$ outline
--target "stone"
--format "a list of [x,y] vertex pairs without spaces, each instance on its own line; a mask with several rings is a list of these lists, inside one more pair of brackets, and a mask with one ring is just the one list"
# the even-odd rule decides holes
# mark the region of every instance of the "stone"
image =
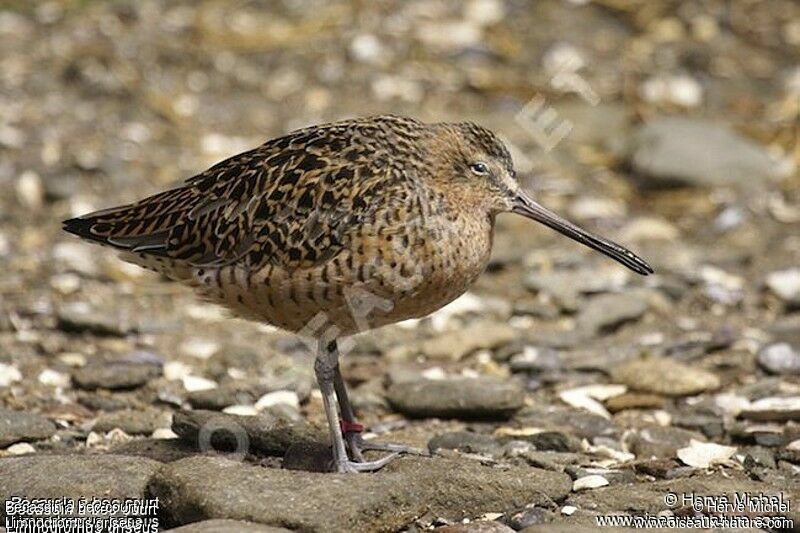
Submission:
[[212,519],[192,523],[168,530],[172,533],[228,533],[232,532],[239,533],[291,533],[289,529],[274,527],[242,520],[218,519]]
[[161,375],[161,369],[158,365],[148,364],[106,363],[91,364],[73,371],[72,378],[76,387],[86,390],[104,389],[117,390],[133,389],[145,385],[148,381]]
[[0,458],[0,499],[5,500],[12,496],[31,498],[96,498],[119,499],[148,497],[146,490],[149,479],[162,464],[147,458],[118,455],[86,454],[74,455],[37,455],[17,457]]
[[697,468],[708,468],[718,463],[727,462],[737,451],[737,447],[725,446],[714,443],[702,442],[692,439],[688,446],[677,450],[677,456],[686,465]]
[[457,361],[476,351],[486,349],[494,349],[509,343],[514,340],[517,334],[514,328],[504,323],[486,320],[477,322],[459,330],[445,332],[411,345],[402,344],[390,350],[386,357],[392,360],[407,360],[418,354],[423,354],[430,359]]
[[56,426],[49,420],[39,415],[31,413],[0,408],[0,448],[6,447],[12,444],[19,442],[35,441],[49,438],[56,433]]
[[576,492],[584,490],[596,489],[597,488],[609,485],[609,480],[600,475],[595,474],[591,475],[588,475],[574,480],[573,485],[573,491]]
[[163,463],[171,462],[183,458],[197,455],[197,449],[184,442],[177,439],[142,438],[120,443],[111,446],[108,453],[122,455],[143,457]]
[[616,435],[617,430],[612,421],[596,414],[580,410],[554,406],[531,406],[519,411],[515,417],[515,421],[521,425],[553,431],[563,431],[581,439],[593,439],[600,436],[610,437]]
[[89,333],[101,336],[124,336],[136,330],[131,324],[125,323],[113,313],[87,308],[83,303],[79,302],[60,308],[57,313],[58,328],[68,333]]
[[651,426],[633,432],[627,435],[626,442],[629,448],[639,459],[658,458],[675,458],[678,450],[687,446],[694,440],[699,441],[705,441],[705,437],[698,433],[683,429],[671,427]]
[[793,307],[800,306],[800,268],[791,268],[785,270],[770,272],[766,278],[766,286],[783,301]]
[[720,385],[720,381],[716,374],[663,357],[653,357],[644,359],[638,359],[625,362],[611,370],[611,378],[614,382],[624,384],[634,390],[668,396],[688,396],[718,389]]
[[605,403],[605,407],[612,413],[632,409],[660,409],[664,404],[664,397],[659,395],[644,393],[630,392],[609,398]]
[[410,417],[432,417],[474,419],[502,419],[510,417],[524,405],[524,391],[520,385],[515,382],[485,377],[478,378],[460,378],[441,380],[420,379],[415,381],[396,383],[390,386],[387,392],[387,398],[394,409]]
[[754,183],[776,181],[788,175],[791,170],[787,164],[775,160],[765,148],[743,137],[724,126],[701,120],[677,117],[661,117],[644,124],[634,133],[629,152],[631,167],[645,185],[651,187],[667,187],[677,185],[704,187],[711,187],[731,185],[747,186]]
[[299,442],[327,442],[327,436],[304,422],[294,422],[281,419],[266,411],[256,416],[240,416],[210,411],[197,410],[191,411],[179,410],[173,414],[172,429],[183,441],[204,451],[219,449],[239,453],[260,453],[268,455],[283,455],[292,444]]
[[792,397],[773,397],[763,398],[753,402],[739,413],[740,417],[751,420],[764,421],[777,421],[800,420],[800,396],[794,396]]
[[193,408],[200,409],[220,411],[230,406],[242,404],[251,404],[255,401],[256,397],[252,392],[245,390],[241,390],[238,386],[224,385],[216,388],[189,392],[186,399]]
[[641,295],[633,293],[620,293],[616,294],[603,294],[589,299],[581,308],[576,320],[576,325],[579,331],[583,332],[587,335],[595,335],[602,332],[612,331],[624,323],[639,319],[648,310],[648,303]]
[[457,524],[448,525],[435,530],[441,533],[512,533],[515,531],[507,526],[499,522],[486,520],[481,520],[479,521]]
[[400,457],[375,474],[361,475],[317,473],[258,467],[216,457],[192,457],[164,465],[149,485],[150,494],[160,500],[160,510],[168,524],[180,524],[192,521],[215,518],[249,520],[269,525],[307,531],[329,532],[350,531],[394,531],[406,526],[422,515],[454,521],[478,517],[490,512],[507,512],[524,507],[563,499],[572,487],[568,475],[528,467],[500,468],[484,466],[475,461],[438,458]]
[[428,443],[428,448],[432,453],[439,449],[456,450],[461,452],[488,455],[493,455],[498,453],[501,449],[500,443],[495,438],[490,435],[481,434],[464,431],[456,431],[434,436]]
[[107,432],[115,428],[118,428],[131,435],[149,435],[159,428],[170,427],[170,413],[150,408],[142,410],[123,410],[104,413],[99,416],[92,427],[92,431]]
[[773,374],[788,375],[800,375],[800,352],[787,343],[775,343],[766,346],[759,351],[757,358],[758,364],[765,370]]
[[551,510],[540,507],[532,506],[527,507],[523,510],[515,513],[508,517],[506,521],[511,528],[517,531],[539,524],[546,524],[552,521],[555,515]]

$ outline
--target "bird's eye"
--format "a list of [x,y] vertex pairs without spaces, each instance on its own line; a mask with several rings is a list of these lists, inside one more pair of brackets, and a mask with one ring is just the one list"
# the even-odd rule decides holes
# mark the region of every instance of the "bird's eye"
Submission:
[[480,175],[485,175],[489,173],[489,169],[485,162],[473,162],[475,163],[470,164],[470,168],[473,173]]

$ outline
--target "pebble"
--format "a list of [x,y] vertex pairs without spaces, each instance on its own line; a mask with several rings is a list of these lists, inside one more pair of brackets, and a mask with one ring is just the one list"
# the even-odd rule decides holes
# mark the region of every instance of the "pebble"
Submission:
[[442,380],[430,380],[424,379],[392,384],[387,391],[387,399],[396,410],[411,417],[432,417],[478,419],[500,419],[507,418],[523,406],[524,392],[520,385],[515,382],[483,377],[476,378],[461,378]]
[[123,323],[115,313],[91,309],[82,302],[78,302],[62,306],[57,312],[58,326],[62,331],[73,333],[90,333],[101,336],[125,336],[135,329],[129,324]]
[[17,411],[8,409],[0,408],[0,449],[18,442],[31,441],[35,441],[49,438],[56,433],[56,426],[49,420],[39,415],[22,411]]
[[633,169],[646,185],[657,187],[671,186],[677,183],[688,186],[707,187],[734,185],[746,186],[761,181],[770,181],[780,179],[788,175],[785,165],[775,160],[765,148],[721,125],[697,119],[677,117],[661,117],[646,123],[633,135],[629,156]]
[[555,370],[563,367],[563,362],[558,351],[545,347],[525,346],[522,352],[512,355],[509,361],[509,365],[512,372],[521,372],[540,371]]
[[499,453],[501,449],[500,443],[493,436],[465,431],[456,431],[438,435],[430,439],[427,446],[430,451],[434,452],[440,449],[455,450],[466,453],[480,454],[491,456]]
[[698,441],[693,439],[687,447],[677,450],[677,457],[685,464],[697,468],[708,468],[715,464],[728,461],[737,451],[737,447],[726,446],[718,444]]
[[770,272],[766,278],[766,286],[783,301],[792,306],[800,306],[800,268],[793,268],[785,270]]
[[671,427],[649,426],[633,432],[626,436],[626,443],[628,447],[639,459],[660,458],[675,458],[678,450],[687,446],[693,441],[704,441],[705,439],[701,434],[680,428]]
[[800,420],[800,396],[793,396],[791,397],[772,397],[759,399],[753,402],[739,413],[740,417],[751,420],[764,421],[779,421]]
[[295,391],[275,391],[263,395],[255,402],[255,410],[260,411],[278,405],[286,405],[298,411],[300,407],[299,397]]
[[203,520],[168,530],[172,533],[225,533],[229,532],[244,533],[291,533],[291,530],[279,527],[271,526],[243,520],[235,520],[220,518],[217,519]]
[[26,208],[34,211],[40,209],[44,203],[45,190],[40,176],[35,172],[29,170],[22,173],[19,177],[16,184],[16,192],[17,198],[22,205]]
[[588,475],[574,480],[572,490],[575,492],[597,488],[609,485],[609,481],[603,476],[594,474],[596,475]]
[[800,375],[800,351],[796,350],[788,343],[775,343],[766,346],[760,350],[757,357],[758,363],[763,369],[773,374],[786,375]]
[[625,323],[639,319],[648,310],[648,302],[640,294],[624,293],[599,295],[588,300],[581,308],[576,320],[578,330],[588,335],[595,335],[602,332],[611,331]]
[[56,244],[53,248],[52,252],[54,261],[67,269],[86,276],[91,277],[97,276],[100,272],[96,259],[99,255],[83,243],[70,241],[65,241]]
[[219,344],[211,340],[200,338],[191,338],[180,344],[179,351],[181,354],[203,360],[206,360],[213,356],[219,349]]
[[718,389],[721,384],[719,378],[710,372],[663,357],[654,357],[650,358],[631,360],[611,369],[611,378],[615,382],[624,384],[637,391],[652,393],[668,396],[689,396]]
[[0,362],[0,387],[8,387],[13,383],[18,382],[22,380],[22,374],[15,366],[8,364]]
[[6,448],[4,451],[10,455],[24,455],[31,454],[36,452],[36,448],[30,444],[25,442],[21,442],[12,445]]
[[684,107],[695,107],[701,104],[703,99],[703,89],[701,84],[695,79],[686,75],[676,75],[672,76],[658,76],[650,78],[643,83],[640,90],[643,99],[649,102],[664,104],[664,103],[678,105]]
[[88,390],[103,389],[118,390],[133,389],[143,386],[149,381],[161,375],[161,368],[155,365],[147,364],[103,363],[90,364],[73,371],[72,378],[76,386],[81,389]]
[[71,382],[71,378],[69,374],[59,372],[45,367],[39,374],[37,380],[42,384],[48,386],[65,388],[69,386]]
[[120,429],[130,435],[149,435],[158,429],[169,426],[171,417],[169,413],[150,408],[142,410],[123,410],[106,413],[100,415],[92,426],[93,431],[106,433],[116,428]]
[[422,354],[432,359],[458,361],[470,354],[479,350],[492,350],[509,343],[516,338],[517,333],[514,328],[502,322],[482,321],[459,330],[445,332],[415,344],[410,345],[405,343],[390,350],[386,357],[392,360],[406,360],[418,354]]
[[216,388],[217,384],[215,381],[202,377],[194,375],[184,375],[181,379],[184,389],[188,392],[192,392],[208,390]]

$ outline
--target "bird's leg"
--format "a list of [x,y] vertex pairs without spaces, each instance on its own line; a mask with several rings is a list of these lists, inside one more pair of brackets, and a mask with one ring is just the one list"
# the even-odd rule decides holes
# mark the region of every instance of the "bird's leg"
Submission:
[[341,428],[338,419],[336,393],[334,386],[334,378],[338,368],[338,354],[335,341],[328,343],[320,341],[317,357],[315,363],[315,371],[319,387],[321,392],[332,442],[334,465],[338,472],[349,472],[372,471],[379,470],[398,455],[393,454],[373,462],[356,462],[349,459],[346,451]]
[[342,419],[339,425],[350,452],[351,456],[355,461],[364,462],[362,451],[371,450],[392,452],[393,454],[402,453],[417,455],[427,455],[423,450],[399,444],[383,443],[374,443],[363,439],[361,435],[364,429],[363,425],[357,422],[353,409],[348,396],[345,383],[338,364],[334,370],[333,382],[338,401]]

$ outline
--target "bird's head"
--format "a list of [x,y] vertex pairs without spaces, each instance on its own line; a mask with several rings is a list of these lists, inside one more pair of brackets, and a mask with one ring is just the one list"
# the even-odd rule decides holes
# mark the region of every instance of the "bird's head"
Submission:
[[651,274],[653,270],[648,263],[629,250],[614,242],[586,231],[542,206],[528,193],[522,189],[517,179],[511,155],[502,140],[489,130],[470,122],[439,124],[433,144],[437,168],[433,169],[433,174],[454,201],[462,201],[468,209],[480,209],[491,216],[506,212],[516,213],[541,223],[573,239],[608,256],[641,275]]

